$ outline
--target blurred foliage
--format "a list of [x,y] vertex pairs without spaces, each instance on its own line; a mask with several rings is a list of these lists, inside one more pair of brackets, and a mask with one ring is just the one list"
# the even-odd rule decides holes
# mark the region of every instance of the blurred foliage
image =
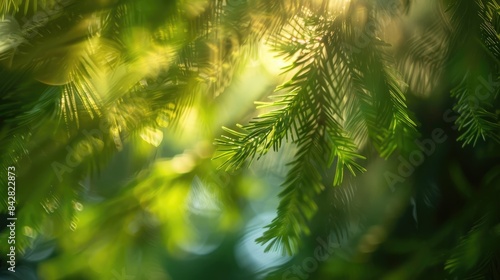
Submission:
[[[500,81],[500,6],[496,0],[417,1],[403,0],[175,0],[52,0],[48,1],[6,0],[0,1],[0,168],[5,175],[9,166],[16,168],[16,274],[6,271],[8,200],[1,200],[1,279],[445,279],[500,279],[500,161],[499,89]],[[7,187],[7,176],[0,175],[0,184]]]

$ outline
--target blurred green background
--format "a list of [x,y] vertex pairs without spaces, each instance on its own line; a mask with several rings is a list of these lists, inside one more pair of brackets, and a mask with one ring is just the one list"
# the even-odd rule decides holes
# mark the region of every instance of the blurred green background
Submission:
[[[42,1],[0,0],[0,145],[2,197],[0,279],[462,279],[500,279],[500,162],[498,109],[500,42],[499,6],[496,1],[400,1],[380,0],[352,1],[136,0],[48,0]],[[299,214],[311,204],[315,212],[303,221],[292,221],[284,226],[301,237],[292,255],[278,249],[256,242],[280,213],[284,182],[293,175],[291,163],[303,148],[292,136],[275,150],[259,147],[252,162],[239,168],[218,168],[228,162],[226,151],[213,143],[236,143],[224,127],[245,133],[237,124],[250,124],[275,107],[256,108],[256,102],[271,102],[273,94],[300,74],[301,60],[307,49],[288,56],[303,44],[325,44],[325,53],[341,44],[349,50],[328,58],[332,66],[319,64],[334,81],[331,92],[348,92],[338,100],[342,126],[348,126],[350,92],[344,88],[337,70],[366,64],[363,82],[367,93],[378,76],[368,54],[372,44],[385,49],[372,57],[391,57],[384,67],[400,75],[404,101],[419,133],[393,128],[397,145],[386,157],[373,142],[385,143],[387,135],[372,135],[368,127],[346,131],[363,159],[355,160],[367,170],[354,176],[347,172],[340,186],[333,186],[342,154],[330,166],[316,161],[322,190],[284,210]],[[10,165],[16,168],[16,273],[8,271],[8,226],[7,171]],[[377,101],[382,109],[398,93],[391,93]],[[295,31],[320,35],[301,38],[291,36]],[[336,21],[349,36],[337,38]],[[390,127],[397,127],[398,112],[394,112]],[[347,62],[333,63],[343,54]],[[475,93],[476,99],[464,97],[467,92]],[[287,246],[278,240],[277,248]],[[336,38],[333,43],[324,38]]]

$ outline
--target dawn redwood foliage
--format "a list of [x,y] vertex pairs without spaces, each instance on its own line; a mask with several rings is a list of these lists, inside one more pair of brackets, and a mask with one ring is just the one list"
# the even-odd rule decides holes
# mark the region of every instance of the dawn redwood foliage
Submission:
[[[166,215],[161,201],[184,203],[193,181],[203,178],[227,213],[238,212],[238,196],[225,185],[250,165],[272,152],[288,149],[294,153],[286,163],[276,216],[256,242],[289,255],[297,254],[311,235],[334,233],[340,241],[346,235],[359,235],[359,244],[364,244],[361,232],[388,242],[377,253],[389,263],[373,279],[388,275],[394,280],[427,276],[472,279],[500,278],[499,238],[500,136],[499,110],[500,38],[500,6],[496,0],[433,0],[433,17],[415,19],[407,26],[394,24],[411,14],[418,5],[409,0],[352,0],[348,1],[310,0],[204,0],[42,1],[4,0],[0,5],[0,171],[15,165],[18,171],[17,206],[18,226],[29,233],[18,236],[18,248],[29,250],[34,235],[48,236],[60,241],[62,259],[69,244],[78,244],[84,259],[100,248],[84,249],[96,235],[125,228],[138,212],[162,222],[161,240],[174,248],[190,228],[183,224],[184,211],[170,206],[171,214]],[[257,116],[244,119],[238,118],[209,136],[214,147],[200,145],[166,161],[155,161],[143,155],[140,140],[158,148],[166,136],[187,130],[182,121],[192,117],[192,110],[215,111],[217,101],[229,94],[245,66],[254,59],[264,45],[289,64],[280,74],[287,79],[257,102]],[[403,221],[386,222],[384,232],[392,228],[392,235],[372,229],[355,202],[369,192],[356,185],[367,185],[367,177],[383,182],[389,191],[409,190],[402,220],[418,223],[417,233],[406,233]],[[111,163],[129,150],[138,164],[129,166],[130,177],[103,190],[93,190],[86,181],[98,182]],[[80,238],[72,238],[81,201],[102,216],[94,221],[85,215],[82,223],[97,231]],[[435,256],[416,248],[395,249],[390,240],[393,236],[428,242],[429,250],[437,250]],[[402,274],[388,272],[392,266],[403,267],[398,254],[409,260],[424,255],[423,264]],[[227,228],[235,215],[227,214],[219,222]],[[91,192],[98,192],[106,203],[94,203]],[[375,162],[387,162],[388,170],[376,171]],[[125,249],[142,237],[126,239]],[[0,209],[4,214],[10,205],[3,199]],[[144,236],[157,229],[144,226]],[[399,38],[389,32],[399,27]],[[352,212],[360,217],[353,226]],[[417,25],[415,34],[404,33]],[[1,176],[2,187],[8,180]],[[325,265],[339,265],[335,260]],[[360,227],[352,234],[352,227]]]

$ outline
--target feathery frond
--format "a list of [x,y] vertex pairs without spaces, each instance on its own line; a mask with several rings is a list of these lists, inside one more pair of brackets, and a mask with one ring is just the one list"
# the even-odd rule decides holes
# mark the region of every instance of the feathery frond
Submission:
[[[455,98],[457,102],[453,109],[460,115],[456,122],[462,135],[457,139],[463,142],[463,145],[471,144],[475,145],[480,137],[484,140],[489,139],[500,142],[499,130],[500,132],[499,115],[495,108],[498,101],[498,77],[491,74],[500,66],[499,52],[500,40],[492,22],[494,13],[491,8],[492,3],[485,5],[485,1],[458,1],[450,6],[450,10],[453,33],[452,41],[454,46],[463,45],[460,49],[455,51],[457,59],[457,70],[465,68],[464,73],[458,73],[459,84],[451,91],[451,95]],[[475,48],[475,53],[466,57],[463,52],[470,52]],[[466,62],[466,66],[459,64]]]
[[[282,57],[292,60],[293,64],[286,70],[294,73],[293,78],[278,88],[279,93],[271,97],[279,100],[268,103],[259,103],[260,107],[268,107],[272,110],[256,118],[247,125],[240,126],[240,131],[225,129],[230,135],[217,140],[219,154],[215,157],[227,159],[221,166],[229,170],[239,169],[249,159],[262,156],[270,149],[279,150],[283,140],[297,144],[298,151],[284,184],[277,216],[258,242],[268,243],[267,250],[283,246],[283,252],[294,253],[301,235],[308,232],[307,222],[316,211],[315,196],[323,189],[321,172],[335,163],[336,169],[333,185],[341,185],[345,167],[354,175],[365,170],[356,161],[362,158],[347,129],[360,132],[359,127],[365,125],[382,156],[387,157],[397,148],[404,148],[416,133],[415,124],[407,111],[401,86],[401,81],[388,65],[377,44],[384,44],[371,37],[363,52],[353,52],[354,44],[354,33],[349,27],[348,17],[342,16],[323,17],[314,15],[305,8],[302,13],[293,18],[277,37],[271,38],[271,44]],[[345,104],[350,104],[350,119],[344,120]]]

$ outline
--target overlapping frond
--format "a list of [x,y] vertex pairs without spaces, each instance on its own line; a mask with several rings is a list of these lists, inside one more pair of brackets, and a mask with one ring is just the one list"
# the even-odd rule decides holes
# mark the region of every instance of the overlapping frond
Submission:
[[[459,82],[451,92],[452,97],[456,98],[456,103],[453,109],[459,114],[456,122],[462,135],[457,139],[462,141],[464,145],[470,144],[475,145],[479,138],[485,140],[490,139],[500,143],[499,129],[500,131],[499,114],[496,108],[498,101],[498,68],[500,64],[499,48],[500,44],[499,34],[495,27],[495,22],[498,15],[498,4],[488,1],[458,1],[450,6],[450,15],[453,28],[453,46],[462,44],[460,50],[454,53],[457,61],[466,65],[456,64],[457,78]],[[464,57],[464,51],[468,53],[473,52],[470,56]]]
[[363,122],[368,135],[372,143],[383,157],[389,157],[396,149],[411,150],[411,140],[417,136],[416,124],[405,103],[404,90],[406,85],[395,71],[384,49],[384,43],[374,38],[359,54],[354,54],[350,65],[353,69],[352,88],[352,95],[348,120],[348,127],[355,133],[361,133],[359,129]]
[[7,14],[13,14],[19,12],[26,14],[30,11],[32,12],[36,12],[45,8],[52,7],[58,1],[54,0],[5,0],[0,3],[0,16]]
[[500,255],[493,248],[498,245],[498,234],[492,228],[498,220],[492,217],[488,213],[476,221],[469,231],[464,234],[460,239],[457,246],[451,251],[444,267],[445,271],[452,277],[460,276],[470,280],[494,278],[500,276]]
[[[51,207],[66,222],[72,217],[72,200],[79,189],[78,181],[102,169],[113,153],[122,149],[125,142],[138,135],[157,148],[163,137],[161,128],[169,127],[193,107],[194,100],[211,101],[224,92],[248,58],[256,54],[256,47],[263,38],[278,55],[292,63],[285,71],[291,78],[276,89],[269,102],[258,102],[258,108],[266,112],[235,129],[225,128],[225,135],[215,141],[219,151],[215,158],[224,160],[221,167],[231,172],[270,151],[282,148],[284,142],[291,142],[297,152],[288,164],[289,170],[284,180],[276,217],[257,241],[267,245],[266,250],[279,249],[290,254],[296,252],[302,236],[310,233],[309,222],[318,210],[317,197],[326,187],[343,185],[346,176],[362,173],[363,147],[373,145],[381,157],[387,158],[396,151],[413,152],[413,140],[417,137],[416,123],[405,102],[406,84],[397,72],[388,50],[390,46],[378,37],[377,16],[398,13],[407,9],[411,1],[222,1],[171,1],[141,0],[133,1],[104,2],[95,7],[77,1],[71,11],[51,16],[42,25],[30,30],[20,28],[11,16],[0,20],[0,34],[12,36],[0,43],[0,61],[9,58],[9,70],[28,69],[31,73],[26,88],[11,86],[18,82],[8,78],[2,80],[0,109],[2,160],[3,170],[9,164],[27,164],[23,176],[37,181],[40,185],[33,194],[20,187],[22,201],[36,202],[20,210],[24,223],[38,226],[46,220],[34,221],[35,214],[42,206],[47,213],[42,217],[52,217]],[[461,52],[453,49],[448,54],[469,59],[458,60],[471,68],[463,72],[456,70],[461,81],[451,93],[458,103],[454,108],[460,115],[457,122],[464,144],[475,143],[480,138],[499,141],[497,70],[500,59],[499,6],[493,1],[462,1],[452,6],[451,15],[455,37],[418,44],[411,50],[424,69],[435,69],[441,66],[446,44],[465,45]],[[20,1],[8,0],[0,5],[0,15],[47,6],[50,1]],[[65,161],[74,156],[78,162],[70,168],[31,177],[29,171]],[[351,188],[334,191],[333,207],[348,207]],[[406,82],[417,83],[428,76],[416,76],[409,66]],[[485,51],[476,56],[464,55],[463,49],[475,51],[480,46]],[[180,189],[185,197],[190,181],[186,179]],[[97,127],[99,131],[90,136],[81,133]],[[156,182],[148,182],[142,186],[149,189]],[[342,229],[343,220],[332,223]],[[487,60],[488,67],[476,66]],[[71,178],[60,176],[72,172]],[[161,195],[168,199],[170,191]],[[153,190],[146,199],[153,199]],[[138,200],[130,199],[140,207]],[[157,211],[163,210],[157,202]]]
[[412,93],[425,97],[430,96],[445,75],[445,68],[449,53],[451,30],[449,19],[442,2],[436,0],[428,9],[432,14],[432,20],[418,29],[417,34],[412,35],[409,39],[404,41],[398,54],[398,68],[403,75],[404,79],[408,84]]
[[[475,80],[467,76],[462,83],[452,90],[452,96],[456,98],[457,102],[453,109],[460,114],[456,121],[461,134],[458,138],[459,141],[463,141],[464,145],[470,144],[475,145],[480,138],[485,141],[489,139],[500,142],[500,126],[498,118],[498,113],[493,111],[495,110],[494,103],[490,103],[486,101],[480,100],[478,96],[474,96],[479,92],[473,89],[477,89],[480,84]],[[496,96],[496,92],[490,92],[489,94]],[[494,100],[497,97],[493,97],[488,99]]]
[[[158,146],[165,127],[173,128],[191,107],[193,101],[201,96],[209,100],[222,92],[231,83],[233,76],[245,62],[244,58],[251,49],[243,49],[244,44],[253,47],[248,16],[249,9],[244,2],[210,1],[209,5],[184,7],[190,3],[179,1],[144,1],[108,2],[93,6],[84,1],[74,3],[70,6],[58,6],[57,11],[43,11],[44,21],[35,27],[27,23],[18,29],[19,18],[9,17],[1,21],[0,32],[12,35],[8,44],[0,45],[0,53],[10,60],[5,71],[20,81],[2,74],[2,101],[0,141],[2,149],[1,164],[4,171],[7,165],[23,165],[24,171],[18,176],[28,178],[27,173],[37,171],[29,178],[38,182],[37,191],[25,196],[28,183],[18,189],[20,201],[29,201],[30,205],[18,210],[25,222],[36,230],[59,211],[66,218],[57,222],[65,225],[69,224],[67,209],[71,209],[71,201],[77,198],[78,180],[101,171],[114,153],[122,149],[132,136],[138,136],[154,146]],[[54,215],[41,209],[48,197],[50,202],[56,196],[59,205],[52,208]],[[24,1],[21,8],[27,7],[32,2]],[[21,76],[15,71],[27,71],[27,75]],[[34,221],[34,213],[43,213]],[[5,210],[6,203],[0,209]]]
[[[272,102],[259,102],[260,107],[271,109],[236,130],[225,128],[229,135],[224,135],[215,142],[219,148],[218,158],[226,159],[221,167],[231,170],[238,169],[249,160],[262,156],[270,149],[279,149],[284,141],[291,141],[296,144],[298,150],[284,183],[277,215],[258,242],[268,243],[267,250],[281,247],[283,252],[292,253],[296,250],[300,236],[309,232],[307,224],[316,210],[315,197],[323,188],[324,177],[322,173],[335,163],[334,185],[340,185],[343,180],[344,169],[348,169],[354,175],[364,170],[356,161],[362,158],[354,141],[369,135],[370,139],[384,158],[398,148],[405,149],[416,134],[416,126],[405,104],[403,83],[392,68],[383,49],[384,45],[373,36],[369,38],[367,45],[356,45],[356,35],[348,16],[336,16],[328,17],[318,16],[305,9],[285,26],[279,34],[270,40],[277,53],[294,63],[285,71],[292,71],[293,78],[278,88],[278,92],[270,97],[279,100]],[[361,52],[355,48],[363,48]]]

